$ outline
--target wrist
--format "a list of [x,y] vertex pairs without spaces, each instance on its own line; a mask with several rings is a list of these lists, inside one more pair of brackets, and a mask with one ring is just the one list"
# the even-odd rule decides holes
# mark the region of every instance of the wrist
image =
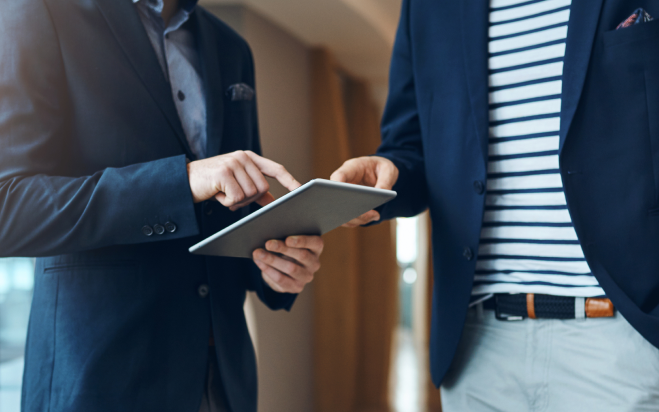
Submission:
[[191,162],[187,159],[185,160],[187,161],[186,168],[190,189],[192,196],[193,203],[198,203],[206,199],[199,198],[198,194],[198,190],[196,190],[196,176],[195,171],[196,167],[195,162]]

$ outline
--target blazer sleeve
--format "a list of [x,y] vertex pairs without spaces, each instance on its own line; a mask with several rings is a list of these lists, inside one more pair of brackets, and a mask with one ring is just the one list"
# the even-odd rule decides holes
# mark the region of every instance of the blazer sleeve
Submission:
[[378,209],[383,220],[401,216],[406,217],[417,215],[428,207],[428,200],[423,148],[415,84],[410,33],[410,0],[404,0],[391,63],[389,86],[389,94],[382,122],[382,142],[376,154],[391,160],[399,169],[399,178],[393,189],[399,194],[396,198]]
[[[119,244],[130,244],[174,239],[198,234],[199,230],[188,182],[186,160],[183,155],[120,168],[109,168],[87,176],[72,176],[60,172],[75,160],[67,149],[72,140],[67,119],[69,107],[65,69],[55,29],[43,0],[9,0],[3,3],[3,10],[0,14],[0,256],[45,256],[69,253]],[[163,236],[146,236],[141,232],[144,225],[173,222],[178,230]]]

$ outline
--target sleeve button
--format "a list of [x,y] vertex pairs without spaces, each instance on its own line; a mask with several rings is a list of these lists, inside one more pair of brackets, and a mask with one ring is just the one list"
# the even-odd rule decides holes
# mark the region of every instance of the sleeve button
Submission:
[[144,235],[148,237],[153,235],[154,231],[153,230],[150,226],[146,225],[144,226],[143,226],[142,230],[141,230]]
[[161,235],[165,233],[165,228],[161,225],[159,224],[157,224],[153,226],[153,230],[157,235]]
[[467,261],[471,261],[473,258],[473,253],[471,248],[467,247],[465,247],[463,252],[463,256]]
[[165,228],[167,232],[172,233],[176,232],[177,228],[177,227],[174,223],[170,222],[166,222],[165,224]]

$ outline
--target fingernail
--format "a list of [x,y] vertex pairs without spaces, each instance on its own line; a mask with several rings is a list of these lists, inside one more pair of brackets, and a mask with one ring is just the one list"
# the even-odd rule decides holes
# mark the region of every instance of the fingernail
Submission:
[[289,236],[289,241],[291,245],[297,245],[299,241],[299,237],[295,236],[291,236],[290,238]]
[[263,250],[260,249],[256,251],[256,257],[261,259],[265,258],[266,254]]
[[279,248],[279,242],[276,240],[271,240],[267,242],[266,247],[271,250],[275,250]]

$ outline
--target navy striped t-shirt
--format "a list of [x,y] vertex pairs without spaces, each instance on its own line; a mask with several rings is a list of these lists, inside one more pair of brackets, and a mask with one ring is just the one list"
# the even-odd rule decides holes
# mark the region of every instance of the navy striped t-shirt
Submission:
[[491,0],[489,18],[489,154],[486,205],[472,296],[472,302],[493,293],[532,293],[582,297],[600,296],[604,293],[588,266],[568,212],[559,167],[558,155],[563,67],[571,0]]

